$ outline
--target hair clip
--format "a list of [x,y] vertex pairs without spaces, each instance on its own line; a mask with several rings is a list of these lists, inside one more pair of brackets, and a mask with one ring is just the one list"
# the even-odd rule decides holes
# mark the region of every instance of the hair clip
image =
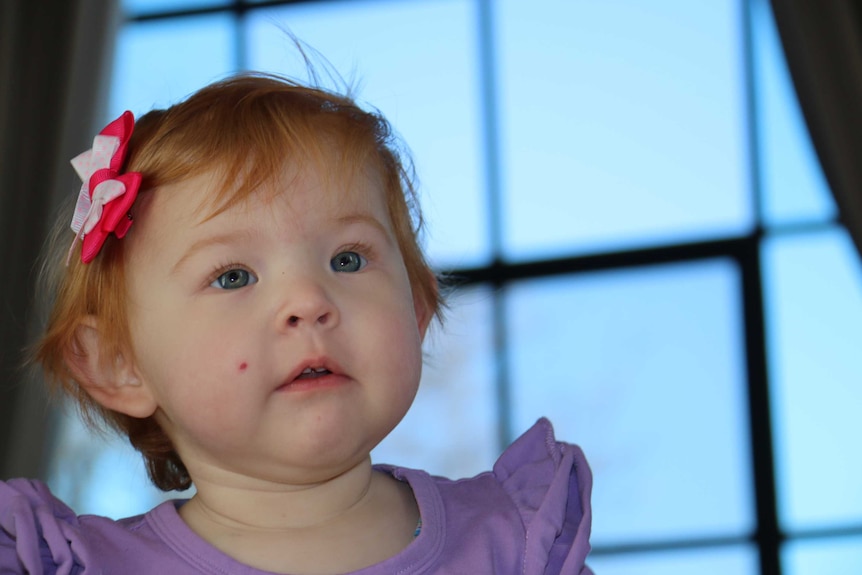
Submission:
[[140,172],[121,173],[125,159],[128,143],[134,128],[134,115],[127,111],[100,131],[94,139],[92,148],[70,160],[83,183],[77,200],[71,226],[76,235],[67,257],[67,266],[76,242],[81,239],[83,243],[81,257],[83,263],[89,263],[98,253],[110,233],[121,239],[132,225],[131,209],[140,187],[142,176]]

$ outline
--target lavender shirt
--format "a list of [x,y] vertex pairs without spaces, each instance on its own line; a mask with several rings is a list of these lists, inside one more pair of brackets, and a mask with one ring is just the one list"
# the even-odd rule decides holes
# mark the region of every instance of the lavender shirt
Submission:
[[[431,476],[422,471],[386,466],[376,467],[411,486],[422,518],[422,533],[398,555],[355,573],[360,575],[421,574],[550,574],[591,575],[584,562],[589,550],[591,473],[579,447],[555,441],[550,422],[542,419],[507,449],[491,471],[473,478],[455,481]],[[95,516],[78,516],[51,494],[43,483],[25,480],[0,481],[0,573],[60,574],[267,575],[263,572],[240,563],[205,542],[187,527],[176,511],[183,501],[167,502],[142,515],[117,521]]]

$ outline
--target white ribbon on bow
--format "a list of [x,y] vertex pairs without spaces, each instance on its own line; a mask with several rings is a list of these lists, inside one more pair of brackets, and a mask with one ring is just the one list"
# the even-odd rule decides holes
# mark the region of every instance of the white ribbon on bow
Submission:
[[94,139],[93,148],[77,156],[70,161],[83,183],[79,193],[71,226],[78,239],[91,231],[97,225],[101,218],[104,205],[123,194],[126,186],[121,182],[113,179],[102,181],[94,190],[91,198],[89,188],[90,177],[98,170],[109,168],[110,162],[120,145],[120,139],[114,136],[97,135]]

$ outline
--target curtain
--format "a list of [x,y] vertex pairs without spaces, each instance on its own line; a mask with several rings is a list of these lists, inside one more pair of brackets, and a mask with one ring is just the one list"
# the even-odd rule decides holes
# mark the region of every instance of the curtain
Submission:
[[76,192],[79,185],[67,159],[88,148],[96,116],[102,104],[104,70],[110,65],[110,52],[118,10],[115,0],[3,0],[0,4],[0,180],[0,368],[0,479],[16,476],[42,477],[46,444],[50,436],[50,408],[38,376],[22,367],[26,349],[36,332],[40,305],[34,295],[38,256],[60,198]]
[[858,252],[862,255],[862,11],[857,0],[770,0],[791,75],[812,140],[829,185],[839,208],[840,217],[853,238]]

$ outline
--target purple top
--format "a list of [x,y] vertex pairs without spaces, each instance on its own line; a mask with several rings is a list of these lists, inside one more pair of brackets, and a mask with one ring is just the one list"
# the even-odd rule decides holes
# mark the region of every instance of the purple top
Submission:
[[[555,441],[550,422],[542,419],[508,448],[494,466],[493,470],[468,479],[454,481],[432,476],[423,471],[386,466],[376,467],[411,486],[422,518],[421,535],[399,554],[379,564],[354,572],[359,575],[455,573],[592,575],[584,562],[589,550],[591,473],[579,447]],[[238,562],[207,543],[188,528],[176,511],[183,501],[166,502],[143,515],[117,521],[92,515],[77,516],[38,482],[19,479],[0,484],[0,573],[66,574],[251,575],[271,575]]]

